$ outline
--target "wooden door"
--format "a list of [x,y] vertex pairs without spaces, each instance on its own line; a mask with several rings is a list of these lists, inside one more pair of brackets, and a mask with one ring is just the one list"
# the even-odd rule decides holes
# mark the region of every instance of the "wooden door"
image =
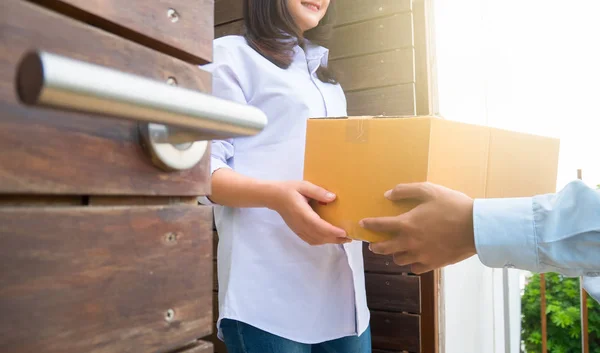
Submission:
[[184,0],[152,1],[4,0],[0,12],[0,269],[0,345],[2,352],[111,352],[213,352],[212,344],[198,340],[212,334],[212,209],[198,206],[196,197],[210,193],[209,152],[193,169],[169,173],[158,168],[142,146],[137,122],[88,114],[24,105],[19,98],[16,85],[20,62],[27,52],[40,50],[164,82],[176,82],[179,87],[210,93],[211,76],[196,66],[212,60],[213,0]]

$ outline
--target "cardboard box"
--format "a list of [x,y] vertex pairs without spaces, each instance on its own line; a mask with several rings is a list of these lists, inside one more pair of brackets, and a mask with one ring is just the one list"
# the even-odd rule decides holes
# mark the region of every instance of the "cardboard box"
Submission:
[[400,183],[428,181],[461,191],[474,198],[518,197],[555,192],[560,140],[455,122],[431,117],[349,117],[345,118],[309,119],[308,124],[305,161],[305,179],[337,194],[337,201],[328,205],[313,205],[317,213],[325,220],[346,230],[351,238],[371,242],[386,240],[388,235],[364,230],[357,223],[365,217],[394,216],[409,210],[416,205],[414,201],[398,203],[393,203],[384,198],[383,193]]

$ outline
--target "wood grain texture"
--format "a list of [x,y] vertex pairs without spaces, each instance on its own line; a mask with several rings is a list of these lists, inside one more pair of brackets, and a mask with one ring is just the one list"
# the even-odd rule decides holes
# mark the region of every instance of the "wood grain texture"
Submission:
[[420,317],[416,315],[375,311],[371,311],[372,346],[377,349],[396,351],[404,351],[420,353]]
[[434,41],[433,34],[433,30],[430,25],[432,13],[432,9],[429,8],[429,0],[413,0],[413,20],[415,63],[415,80],[417,111],[417,115],[431,115],[435,114],[437,104],[435,94],[435,70],[433,66],[435,47],[430,44]]
[[76,196],[54,196],[28,195],[0,195],[0,207],[29,207],[68,206],[79,206],[83,204],[83,198]]
[[243,17],[243,0],[215,0],[214,7],[214,18],[215,26],[221,25],[225,23],[241,20]]
[[364,268],[366,272],[385,273],[395,274],[410,273],[410,266],[399,266],[394,263],[392,256],[386,256],[375,254],[368,249],[369,243],[364,243],[363,250]]
[[387,17],[336,28],[334,31],[334,39],[331,43],[330,48],[330,59],[358,56],[414,46],[413,45],[412,13],[402,13]]
[[212,268],[213,272],[213,291],[218,292],[218,278],[217,265],[217,261],[215,260],[214,259]]
[[222,341],[217,337],[217,333],[215,332],[210,336],[204,339],[208,341],[209,341],[213,344],[214,348],[214,353],[228,353],[228,351],[224,342]]
[[361,90],[386,86],[399,85],[407,83],[411,83],[415,81],[414,77],[413,48],[407,48],[386,52],[332,61],[331,65],[340,75],[340,83],[345,91]]
[[[100,28],[157,50],[196,64],[206,63],[212,61],[212,42],[214,35],[214,29],[213,15],[214,7],[213,0],[198,0],[192,1],[182,0],[139,1],[100,0],[31,0]],[[170,17],[168,13],[172,9],[177,14]]]
[[415,98],[414,83],[402,85],[378,88],[360,91],[349,92],[346,94],[348,115],[353,116],[381,115],[394,116],[411,116],[415,115]]
[[213,232],[213,255],[216,262],[217,257],[218,243],[218,234],[216,230],[214,231]]
[[[167,351],[175,349],[211,333],[212,322],[211,259],[212,238],[210,230],[212,211],[209,207],[172,206],[163,207],[110,208],[106,207],[28,208],[0,208],[0,310],[4,316],[0,323],[0,344],[5,352],[54,352],[58,353],[79,352],[97,353]],[[175,315],[170,322],[164,317],[170,308]]]
[[420,298],[421,294],[420,277],[416,276],[401,275],[379,274],[368,273],[364,275],[367,295],[368,307],[373,310],[377,310],[399,312],[405,312],[419,314],[421,310]]
[[219,315],[219,311],[218,294],[217,292],[213,291],[212,295],[213,301],[212,300],[213,310],[213,323],[216,323],[218,319]]
[[174,351],[170,352],[171,353],[214,353],[214,347],[212,343],[204,341],[198,341],[190,345]]
[[341,25],[368,20],[379,17],[398,13],[411,11],[411,0],[337,0],[337,8],[336,25]]
[[18,64],[23,55],[32,49],[39,49],[162,81],[174,76],[181,87],[208,92],[211,87],[211,75],[194,66],[52,12],[25,1],[9,1],[3,4],[0,14],[0,151],[0,164],[2,168],[0,175],[0,193],[24,194],[117,195],[162,195],[185,196],[210,194],[208,156],[196,167],[189,171],[172,173],[163,172],[156,168],[140,146],[137,123],[114,119],[25,106],[19,102],[14,85]]
[[215,27],[215,38],[218,38],[223,37],[229,35],[242,35],[244,32],[244,25],[243,21],[239,20],[241,21],[237,21],[222,25]]
[[440,283],[440,270],[435,270],[421,275],[421,303],[422,307],[421,322],[421,353],[436,353],[440,352],[439,335],[440,329],[439,321],[440,315],[439,311]]
[[137,206],[142,205],[147,206],[170,205],[178,205],[182,204],[193,205],[198,205],[196,197],[174,197],[160,196],[156,197],[144,196],[91,196],[89,199],[88,204],[94,206]]

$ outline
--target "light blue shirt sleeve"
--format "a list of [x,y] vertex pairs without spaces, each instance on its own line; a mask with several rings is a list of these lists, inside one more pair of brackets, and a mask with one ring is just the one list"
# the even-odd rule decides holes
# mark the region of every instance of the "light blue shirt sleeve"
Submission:
[[[201,67],[204,70],[212,73],[212,93],[214,96],[243,104],[247,104],[242,88],[235,70],[235,59],[232,58],[226,47],[215,44],[213,50],[213,63],[208,64]],[[211,151],[210,172],[211,176],[216,170],[224,168],[228,169],[232,169],[230,162],[234,155],[234,143],[233,139],[226,139],[222,140],[213,140],[211,143]],[[206,205],[215,205],[207,196],[197,198],[200,203]]]
[[593,190],[580,181],[569,183],[559,194],[540,195],[531,198],[477,199],[474,204],[474,227],[476,248],[480,259],[485,266],[497,268],[501,267],[516,268],[538,273],[555,272],[570,276],[585,276],[584,287],[596,300],[600,300],[600,192]]

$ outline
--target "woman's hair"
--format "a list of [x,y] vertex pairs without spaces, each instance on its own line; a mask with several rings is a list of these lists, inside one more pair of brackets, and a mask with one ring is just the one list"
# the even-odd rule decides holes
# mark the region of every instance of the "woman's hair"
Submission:
[[[335,15],[335,0],[331,0],[327,12],[317,27],[307,31],[303,35],[295,23],[287,7],[287,0],[244,0],[244,9],[245,39],[252,48],[279,67],[286,69],[292,64],[295,45],[304,46],[304,38],[316,44],[326,47],[331,37],[333,29],[333,22]],[[321,65],[317,71],[318,78],[323,82],[335,84],[337,80],[332,70]]]

